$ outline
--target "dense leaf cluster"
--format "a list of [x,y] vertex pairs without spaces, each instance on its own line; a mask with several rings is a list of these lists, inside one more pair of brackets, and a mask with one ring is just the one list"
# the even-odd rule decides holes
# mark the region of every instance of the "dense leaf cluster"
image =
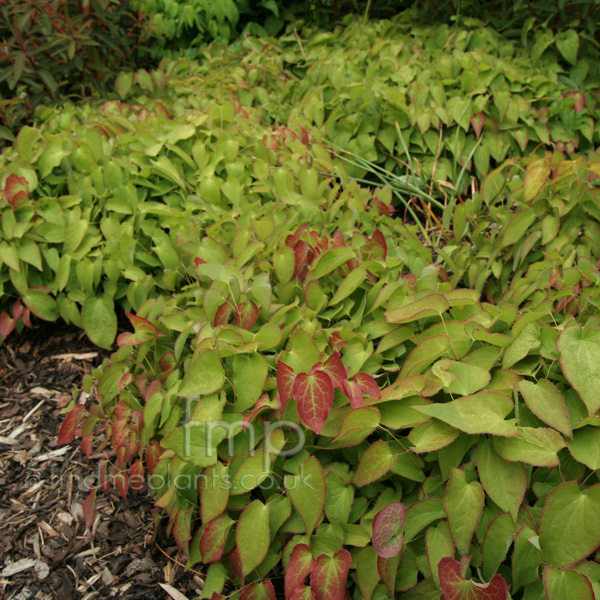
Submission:
[[[580,64],[566,66],[583,49],[537,41],[521,56],[506,40],[485,29],[408,28],[401,18],[394,22],[349,24],[345,31],[268,41],[245,38],[223,55],[219,46],[205,50],[203,62],[164,62],[159,70],[120,74],[115,86],[120,98],[97,106],[40,110],[40,124],[22,129],[14,146],[3,153],[0,249],[2,303],[14,305],[0,316],[3,337],[34,316],[80,324],[96,344],[111,349],[117,333],[116,305],[124,308],[130,327],[118,336],[116,351],[85,383],[60,432],[61,444],[80,438],[84,455],[103,455],[97,489],[115,486],[124,497],[147,490],[189,564],[208,567],[203,597],[339,600],[345,598],[472,599],[592,599],[600,593],[599,450],[600,320],[598,316],[600,269],[599,155],[595,152],[597,107],[585,77],[571,87]],[[451,164],[440,181],[428,167],[427,134],[433,128],[439,142],[434,156]],[[479,74],[499,86],[486,94],[468,72],[477,60],[490,63]],[[90,526],[94,518],[95,489],[83,507]],[[421,225],[393,217],[409,206]],[[489,163],[475,157],[481,148],[490,150]],[[465,88],[474,92],[456,109]],[[398,80],[398,63],[410,67]],[[460,45],[448,55],[447,40]],[[589,82],[597,75],[588,60]]]

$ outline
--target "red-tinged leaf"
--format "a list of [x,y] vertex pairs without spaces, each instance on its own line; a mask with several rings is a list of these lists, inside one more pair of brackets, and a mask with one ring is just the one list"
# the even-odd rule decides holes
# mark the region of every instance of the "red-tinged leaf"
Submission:
[[399,565],[402,553],[400,553],[394,557],[388,558],[383,558],[378,555],[377,564],[378,572],[390,595],[394,597],[395,584]]
[[306,586],[300,586],[295,588],[289,596],[285,596],[290,600],[315,600],[315,596],[310,587]]
[[100,484],[101,488],[105,493],[109,491],[110,487],[110,482],[108,476],[108,465],[107,460],[103,459],[99,461]]
[[120,334],[117,339],[117,344],[120,346],[131,346],[143,343],[164,335],[159,333],[158,327],[145,318],[126,312],[126,315],[134,328],[135,332],[133,333],[128,332]]
[[381,398],[381,394],[377,384],[373,377],[365,373],[360,372],[355,375],[353,381],[357,382],[360,388],[364,394],[376,397],[377,398]]
[[19,300],[14,303],[13,308],[13,318],[18,321],[18,318],[22,316],[26,309],[25,308]]
[[22,320],[24,324],[27,328],[32,329],[32,326],[30,318],[31,318],[31,312],[28,308],[24,308],[22,316]]
[[234,522],[227,514],[223,514],[208,523],[201,536],[199,546],[202,557],[202,563],[207,564],[217,562],[221,559],[228,532]]
[[309,546],[305,544],[299,544],[294,547],[291,555],[285,575],[284,583],[285,597],[290,598],[295,589],[304,584],[306,577],[311,574],[314,566],[314,561]]
[[332,246],[335,247],[339,247],[347,245],[345,240],[344,235],[341,230],[337,229],[334,233],[332,237]]
[[159,334],[159,331],[156,325],[155,325],[148,320],[142,317],[127,312],[125,313],[133,327],[136,333],[147,333],[156,336]]
[[321,430],[333,405],[334,391],[332,381],[329,375],[322,371],[316,371],[313,376],[302,373],[295,378],[293,388],[293,396],[298,405],[298,413],[304,423],[313,431],[318,434]]
[[222,326],[226,325],[229,321],[230,316],[233,310],[231,304],[228,302],[224,302],[218,309],[215,314],[213,322],[213,327]]
[[152,441],[146,448],[145,455],[146,453],[146,463],[149,473],[152,474],[159,459],[163,451],[158,442]]
[[226,597],[221,594],[217,592],[213,592],[212,596],[211,596],[210,600],[222,600]]
[[5,340],[12,331],[13,331],[16,325],[17,319],[10,316],[10,314],[6,312],[0,313],[0,334]]
[[78,424],[80,416],[84,409],[83,404],[79,404],[72,408],[61,425],[57,441],[57,445],[63,445],[71,443],[73,441]]
[[162,384],[160,380],[153,380],[147,387],[144,393],[144,401],[147,402],[151,397],[162,389]]
[[174,352],[170,351],[165,351],[159,360],[159,365],[161,369],[164,373],[169,373],[174,367],[176,363]]
[[476,583],[471,580],[466,580],[462,574],[460,568],[460,563],[451,557],[443,557],[438,564],[438,570],[440,585],[446,600],[506,600],[508,593],[508,588],[506,583],[500,574],[495,575],[489,583],[485,584]]
[[391,204],[389,205],[385,203],[381,200],[377,198],[373,198],[372,201],[373,207],[377,210],[380,215],[385,216],[391,216],[395,213],[395,208]]
[[268,394],[263,394],[257,401],[251,413],[243,418],[243,427],[246,431],[248,424],[252,423],[258,414],[266,410],[274,410],[281,411],[281,403],[277,395],[273,401]]
[[486,119],[485,113],[479,112],[472,116],[470,121],[477,138],[479,139],[481,135]]
[[308,229],[308,224],[303,224],[298,228],[294,234],[290,234],[286,239],[285,245],[293,249],[299,241],[300,237],[304,231]]
[[300,126],[299,128],[300,132],[300,137],[301,143],[308,147],[310,144],[310,137],[307,131],[304,127]]
[[345,393],[348,397],[350,401],[352,408],[359,408],[363,407],[363,392],[360,385],[356,380],[350,381],[345,381]]
[[353,476],[353,484],[359,487],[366,485],[373,482],[387,474],[392,468],[397,460],[397,455],[392,452],[388,444],[382,440],[378,440],[364,451],[360,459],[359,464]]
[[251,300],[248,302],[240,302],[237,306],[235,311],[234,320],[235,325],[244,329],[249,330],[254,326],[259,314],[259,307]]
[[8,202],[10,203],[14,210],[17,210],[23,206],[29,197],[28,187],[28,183],[26,179],[15,174],[10,174],[5,183],[4,195]]
[[125,500],[127,500],[128,492],[128,477],[126,473],[120,471],[115,477],[114,482],[115,480],[115,485],[119,493],[123,498]]
[[373,535],[372,540],[374,550],[379,557],[386,559],[392,558],[398,555],[402,548],[404,536],[402,530],[406,522],[406,511],[403,503],[399,502],[392,502],[377,513],[373,519],[372,524]]
[[330,376],[334,387],[336,387],[343,392],[345,384],[348,381],[346,369],[342,362],[340,355],[338,351],[334,351],[323,364],[322,370]]
[[125,389],[134,379],[133,373],[127,372],[120,378],[118,386],[119,390],[120,391],[126,390]]
[[371,243],[381,249],[377,257],[385,261],[387,254],[387,245],[384,234],[378,229],[376,229],[373,233],[369,239]]
[[251,585],[242,592],[240,596],[240,600],[276,600],[276,596],[274,586],[270,580],[265,580],[267,581]]
[[202,264],[207,264],[207,262],[201,258],[199,257],[195,257],[194,262],[194,264],[196,267]]
[[343,339],[336,331],[329,337],[329,344],[334,351],[340,352],[345,345],[348,344],[348,341]]
[[191,518],[194,507],[190,507],[179,510],[176,514],[172,531],[178,548],[183,553],[187,553],[187,543],[191,538]]
[[144,479],[145,471],[143,463],[141,459],[137,459],[130,468],[130,476],[129,481],[131,489],[135,492],[140,492],[144,490],[145,486]]
[[293,369],[289,366],[281,361],[278,361],[277,366],[277,386],[282,408],[281,409],[282,413],[284,411],[287,404],[293,393],[293,388],[295,377]]
[[351,555],[347,550],[341,549],[332,558],[322,553],[317,559],[310,578],[311,589],[315,595],[315,600],[344,600],[346,580],[351,561]]
[[84,501],[82,508],[85,521],[86,528],[91,530],[95,521],[96,515],[96,496],[97,490],[92,488]]
[[309,247],[307,243],[303,241],[301,241],[294,247],[295,265],[293,277],[297,277],[308,263]]
[[239,550],[236,550],[232,552],[229,558],[234,572],[243,581],[244,576],[243,575],[243,570]]
[[81,449],[85,460],[87,461],[93,450],[92,444],[93,434],[89,434],[82,438],[81,445]]
[[575,100],[573,107],[576,114],[581,111],[585,108],[586,104],[586,97],[584,91],[576,91],[572,90],[565,93],[563,97],[566,98],[574,98]]

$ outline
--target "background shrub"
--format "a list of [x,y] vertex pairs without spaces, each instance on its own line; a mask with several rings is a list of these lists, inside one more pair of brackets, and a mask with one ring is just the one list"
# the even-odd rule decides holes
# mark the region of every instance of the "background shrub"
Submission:
[[5,0],[0,7],[0,123],[0,138],[12,140],[19,127],[32,118],[35,109],[40,103],[87,97],[99,91],[107,92],[105,87],[120,69],[136,64],[145,53],[144,41],[149,35],[149,29],[143,26],[146,17],[132,9],[130,2],[125,0],[52,0],[42,3],[36,0]]

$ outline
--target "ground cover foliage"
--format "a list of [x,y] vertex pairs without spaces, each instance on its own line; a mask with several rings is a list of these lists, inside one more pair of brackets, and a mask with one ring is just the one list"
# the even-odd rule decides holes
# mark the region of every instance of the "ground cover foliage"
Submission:
[[[229,47],[210,46],[197,63],[182,59],[117,77],[115,98],[100,105],[38,109],[36,125],[21,129],[14,146],[2,154],[0,277],[3,306],[0,331],[4,338],[36,317],[79,324],[96,345],[117,351],[85,384],[60,433],[63,444],[81,436],[84,455],[104,450],[107,456],[99,488],[114,484],[124,497],[149,490],[190,567],[207,568],[204,598],[358,598],[595,598],[600,592],[600,520],[598,393],[600,239],[598,198],[597,67],[592,41],[573,31],[555,35],[523,29],[524,50],[474,21],[457,30],[446,26],[415,27],[403,16],[392,22],[351,21],[333,33],[303,32],[268,41],[247,37]],[[95,489],[84,506],[90,526],[94,517]],[[120,311],[125,311],[129,330],[117,336]]]

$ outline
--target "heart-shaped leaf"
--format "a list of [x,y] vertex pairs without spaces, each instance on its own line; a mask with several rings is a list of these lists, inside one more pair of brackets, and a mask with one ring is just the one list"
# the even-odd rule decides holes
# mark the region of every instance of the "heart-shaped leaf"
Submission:
[[373,547],[378,556],[385,559],[393,558],[399,554],[402,548],[404,535],[402,531],[406,521],[406,511],[403,503],[399,502],[392,502],[385,507],[376,514],[372,521],[373,537]]
[[298,405],[298,413],[305,424],[316,433],[320,432],[333,405],[334,391],[332,381],[329,375],[323,371],[317,370],[314,374],[310,375],[301,373],[295,377],[293,388],[293,396]]
[[499,575],[495,575],[490,582],[485,584],[477,583],[472,580],[466,580],[460,570],[460,563],[450,557],[443,557],[438,565],[438,574],[441,588],[446,600],[506,600],[508,596],[508,588],[504,579]]

